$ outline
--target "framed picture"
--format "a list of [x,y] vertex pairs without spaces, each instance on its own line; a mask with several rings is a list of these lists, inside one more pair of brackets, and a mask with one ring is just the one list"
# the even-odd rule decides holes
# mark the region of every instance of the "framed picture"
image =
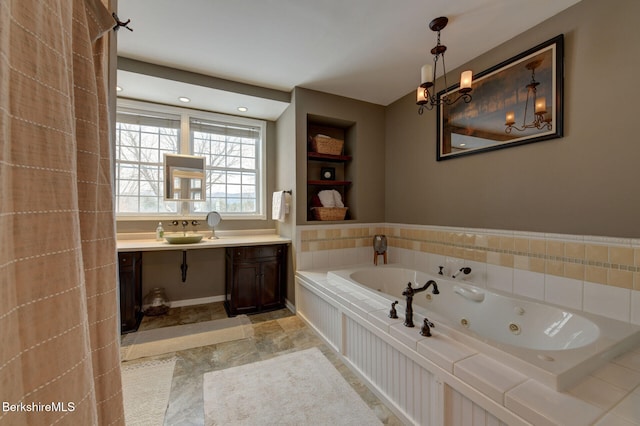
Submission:
[[320,175],[321,180],[335,180],[335,168],[329,167],[322,167],[321,170],[321,177]]
[[[437,161],[456,157],[562,137],[563,133],[563,65],[564,43],[563,34],[545,42],[476,75],[472,84],[472,99],[470,103],[458,102],[451,105],[440,104],[437,110]],[[438,93],[438,100],[447,95],[455,98],[458,85]]]

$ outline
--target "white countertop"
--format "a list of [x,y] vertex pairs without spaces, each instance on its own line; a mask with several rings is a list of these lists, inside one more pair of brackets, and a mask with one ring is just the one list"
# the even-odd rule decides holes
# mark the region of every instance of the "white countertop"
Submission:
[[259,231],[255,233],[249,233],[243,232],[239,234],[216,232],[217,239],[209,239],[210,232],[203,232],[204,237],[199,243],[187,244],[170,244],[165,241],[156,241],[153,234],[118,234],[117,247],[118,252],[141,251],[191,250],[240,246],[264,245],[277,244],[289,244],[291,239],[281,237],[274,233],[260,233]]

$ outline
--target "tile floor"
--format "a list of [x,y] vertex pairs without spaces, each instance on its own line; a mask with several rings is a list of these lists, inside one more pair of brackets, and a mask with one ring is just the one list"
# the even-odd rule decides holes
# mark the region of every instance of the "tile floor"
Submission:
[[[204,416],[202,385],[203,375],[207,372],[267,359],[288,352],[318,347],[375,413],[385,425],[402,425],[401,421],[342,363],[336,354],[301,320],[287,309],[281,309],[276,311],[248,316],[254,329],[254,336],[249,338],[134,360],[127,363],[143,362],[149,359],[177,358],[172,384],[169,404],[165,419],[165,426],[184,425],[204,425]],[[144,317],[138,331],[148,330],[156,328],[226,318],[226,313],[221,302],[185,307],[172,308],[166,315],[154,317]]]

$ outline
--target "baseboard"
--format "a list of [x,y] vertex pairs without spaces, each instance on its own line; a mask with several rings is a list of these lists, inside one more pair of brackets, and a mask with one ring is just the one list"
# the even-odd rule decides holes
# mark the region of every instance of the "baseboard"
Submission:
[[[190,306],[217,302],[221,302],[225,300],[224,295],[220,295],[218,296],[213,296],[194,299],[187,299],[181,300],[171,301],[170,305],[172,308]],[[295,305],[285,298],[285,306],[293,313],[297,312],[296,311]]]
[[296,309],[294,304],[289,301],[289,300],[285,298],[285,307],[291,311],[291,312],[295,314],[296,313]]
[[193,299],[187,299],[181,300],[171,301],[171,308],[177,307],[192,306],[194,305],[205,304],[216,302],[220,302],[224,301],[224,295],[217,296],[213,296]]

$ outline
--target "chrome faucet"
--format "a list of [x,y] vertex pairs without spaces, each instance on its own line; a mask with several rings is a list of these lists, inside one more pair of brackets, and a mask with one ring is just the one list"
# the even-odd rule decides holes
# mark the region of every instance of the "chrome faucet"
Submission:
[[470,267],[462,267],[456,272],[451,277],[455,279],[461,272],[465,275],[467,275],[472,272]]
[[414,289],[411,285],[411,282],[408,283],[406,288],[401,294],[406,297],[405,312],[405,318],[404,325],[407,327],[414,327],[413,318],[413,313],[412,304],[413,296],[417,293],[427,290],[431,286],[433,286],[432,294],[439,294],[437,283],[433,280],[429,280],[423,287]]

